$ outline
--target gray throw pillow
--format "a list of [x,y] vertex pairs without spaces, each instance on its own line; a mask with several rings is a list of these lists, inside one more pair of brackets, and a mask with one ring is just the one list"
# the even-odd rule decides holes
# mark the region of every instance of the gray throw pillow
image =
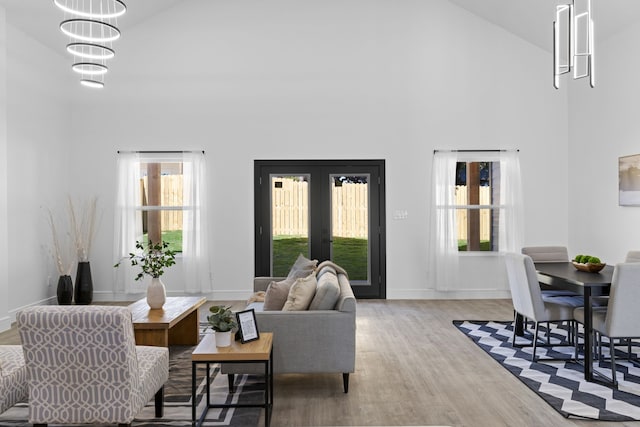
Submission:
[[318,260],[310,260],[305,257],[300,253],[296,260],[292,266],[289,273],[287,277],[289,279],[305,278],[312,272],[314,271],[318,263]]
[[328,271],[323,273],[318,282],[315,295],[308,309],[311,310],[333,310],[340,296],[340,288],[336,274],[330,271]]
[[281,311],[288,297],[291,286],[294,280],[286,279],[278,282],[272,281],[268,286],[264,298],[264,311]]

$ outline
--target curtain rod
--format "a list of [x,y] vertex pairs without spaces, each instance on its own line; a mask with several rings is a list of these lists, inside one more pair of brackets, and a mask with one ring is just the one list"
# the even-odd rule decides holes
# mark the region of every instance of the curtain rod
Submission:
[[205,151],[204,150],[182,151],[165,151],[161,150],[155,151],[136,151],[118,150],[117,152],[118,154],[123,153],[130,153],[151,154],[155,153],[164,154],[170,154],[191,153],[196,153],[201,151],[204,155]]
[[442,150],[434,149],[433,151],[434,153],[441,152],[494,152],[505,152],[514,151],[519,152],[519,149],[479,149],[475,150],[471,149],[451,150]]

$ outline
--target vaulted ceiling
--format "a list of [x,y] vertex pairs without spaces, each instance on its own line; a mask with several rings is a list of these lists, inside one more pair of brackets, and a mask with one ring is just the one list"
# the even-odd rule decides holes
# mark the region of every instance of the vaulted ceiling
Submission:
[[[570,0],[447,0],[452,3],[500,27],[545,50],[550,51],[552,42],[552,24],[556,4],[568,2]],[[55,7],[52,0],[0,0],[0,5],[6,8],[10,20],[23,31],[63,55],[64,51],[61,47],[66,43],[66,39],[58,30],[59,21],[63,18],[63,13]],[[606,39],[640,20],[640,0],[592,0],[596,42]],[[180,7],[180,3],[191,0],[127,0],[128,13],[119,20],[118,25],[125,35],[127,29],[142,23],[152,16],[173,7]]]

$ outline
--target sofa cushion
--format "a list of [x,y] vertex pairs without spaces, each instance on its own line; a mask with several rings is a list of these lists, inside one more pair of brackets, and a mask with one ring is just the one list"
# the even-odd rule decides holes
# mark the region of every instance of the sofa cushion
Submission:
[[[317,279],[317,287],[314,298],[309,306],[308,310],[333,310],[340,295],[340,288],[337,276],[334,272],[326,271]],[[325,267],[324,269],[329,269],[329,267]]]
[[326,265],[321,268],[320,267],[316,269],[316,276],[319,284],[319,282],[320,278],[326,273],[332,273],[337,276],[337,272],[336,269],[331,266],[327,265]]
[[297,279],[293,284],[289,292],[287,300],[282,309],[284,311],[294,311],[307,310],[315,294],[317,283],[315,274],[313,273],[306,277]]
[[318,263],[318,260],[310,260],[305,257],[300,253],[289,272],[287,278],[290,279],[304,278],[314,271]]
[[290,289],[295,280],[292,279],[286,279],[278,282],[274,281],[270,282],[265,293],[264,302],[264,311],[278,311],[282,310],[285,303],[287,301]]
[[336,272],[336,274],[343,274],[348,277],[348,273],[340,266],[336,264],[329,260],[325,260],[318,265],[317,268],[318,271],[321,271],[323,268],[328,266],[333,268]]

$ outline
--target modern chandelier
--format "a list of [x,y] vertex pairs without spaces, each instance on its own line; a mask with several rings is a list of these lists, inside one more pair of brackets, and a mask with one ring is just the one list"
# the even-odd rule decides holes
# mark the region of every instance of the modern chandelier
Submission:
[[569,4],[557,5],[555,19],[553,26],[553,64],[554,68],[553,85],[558,90],[560,86],[560,76],[572,72],[574,80],[588,77],[591,88],[595,87],[594,60],[594,38],[593,21],[591,13],[591,0],[574,0]]
[[73,55],[72,70],[80,75],[80,83],[88,87],[99,88],[104,87],[104,77],[108,70],[107,60],[112,59],[116,54],[111,44],[120,37],[121,33],[117,26],[117,18],[123,15],[126,11],[126,4],[120,0],[53,0],[55,5],[65,12],[65,18],[60,24],[60,31],[70,38],[65,50]]

